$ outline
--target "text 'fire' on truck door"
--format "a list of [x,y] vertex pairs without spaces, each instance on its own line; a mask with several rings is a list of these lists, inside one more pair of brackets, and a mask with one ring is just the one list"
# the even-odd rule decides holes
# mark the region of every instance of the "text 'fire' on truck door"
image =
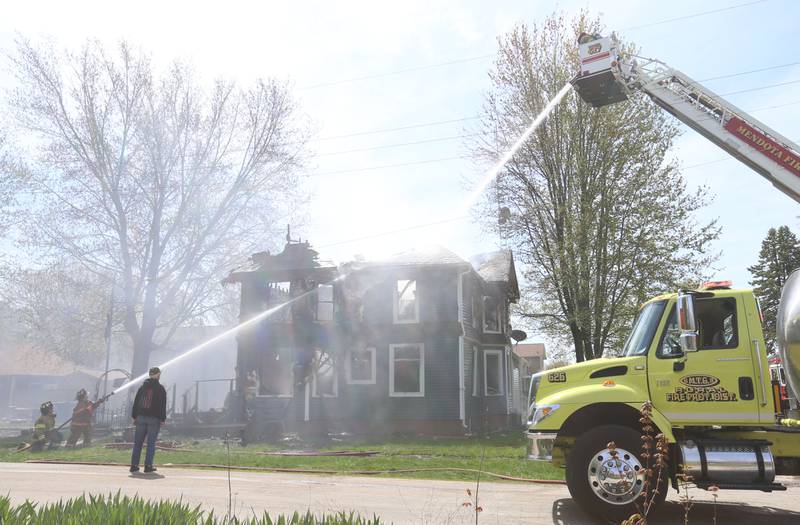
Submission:
[[759,377],[752,358],[752,345],[746,323],[746,311],[740,299],[718,295],[696,300],[696,315],[699,331],[698,351],[685,354],[681,351],[675,301],[665,301],[661,324],[648,353],[648,379],[653,405],[676,425],[757,423],[759,414]]

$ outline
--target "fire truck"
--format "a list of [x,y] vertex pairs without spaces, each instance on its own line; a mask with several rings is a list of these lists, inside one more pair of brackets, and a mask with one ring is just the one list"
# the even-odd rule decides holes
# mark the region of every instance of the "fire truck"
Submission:
[[[588,512],[619,520],[636,512],[647,483],[661,487],[655,499],[656,506],[665,499],[668,485],[679,489],[679,476],[688,476],[699,489],[785,491],[775,475],[800,475],[800,424],[797,404],[788,407],[782,397],[780,376],[773,381],[764,341],[760,308],[751,290],[733,289],[729,282],[709,282],[697,289],[683,290],[653,298],[641,307],[620,357],[593,360],[542,372],[531,381],[527,438],[530,459],[548,461],[566,468],[566,481],[573,499]],[[571,82],[579,95],[594,108],[644,95],[759,174],[795,200],[800,201],[800,147],[676,69],[661,62],[621,53],[616,38],[583,34],[579,40],[580,71]],[[778,324],[778,347],[789,391],[800,392],[800,270],[791,275],[782,292]],[[644,402],[651,403],[654,432],[663,435],[668,447],[668,464],[647,478],[648,463],[642,458],[642,428],[640,409]]]

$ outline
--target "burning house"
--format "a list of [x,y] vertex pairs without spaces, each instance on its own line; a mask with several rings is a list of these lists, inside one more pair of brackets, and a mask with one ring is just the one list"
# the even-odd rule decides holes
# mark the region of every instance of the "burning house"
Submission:
[[441,247],[405,252],[382,261],[354,262],[337,267],[319,262],[318,255],[307,242],[289,242],[280,254],[255,253],[247,267],[234,270],[225,282],[241,284],[241,322],[264,317],[238,332],[237,390],[241,395],[239,409],[251,437],[260,437],[277,431],[377,433],[402,432],[448,434],[509,427],[520,422],[519,372],[514,370],[510,340],[509,305],[520,298],[512,252],[504,251],[483,255],[471,263]]

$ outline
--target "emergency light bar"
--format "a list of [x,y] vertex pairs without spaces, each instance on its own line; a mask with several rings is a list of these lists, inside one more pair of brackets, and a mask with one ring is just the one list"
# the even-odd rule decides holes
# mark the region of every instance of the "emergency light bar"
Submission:
[[731,280],[721,280],[717,281],[707,281],[702,284],[699,289],[704,290],[729,289],[733,286]]

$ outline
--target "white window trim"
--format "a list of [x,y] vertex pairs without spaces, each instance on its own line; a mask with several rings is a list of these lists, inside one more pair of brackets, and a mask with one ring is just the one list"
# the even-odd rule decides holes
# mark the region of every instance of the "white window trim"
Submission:
[[[419,287],[418,289],[419,281],[415,278],[413,279],[395,279],[393,289],[393,320],[394,324],[412,324],[419,323]],[[414,319],[410,320],[402,320],[398,319],[399,309],[399,296],[397,286],[398,281],[415,281],[415,289],[416,295],[414,303],[415,308],[414,311]]]
[[[332,284],[317,284],[317,290],[321,287],[325,286],[330,287],[331,291],[331,301],[320,301],[319,297],[319,293],[317,292],[317,301],[315,315],[315,321],[322,323],[332,323],[336,317],[335,290]],[[331,320],[322,320],[319,315],[320,309],[320,304],[331,304]]]
[[370,352],[371,356],[371,380],[356,380],[352,379],[351,361],[352,355],[352,351],[348,351],[347,356],[346,370],[347,380],[347,384],[352,385],[372,385],[376,384],[376,347],[366,347],[362,350]]
[[497,312],[496,310],[498,330],[488,330],[486,320],[486,298],[495,298],[492,296],[483,296],[481,303],[482,316],[483,324],[483,332],[489,334],[502,334],[501,304],[499,298],[497,301]]
[[473,365],[472,376],[472,397],[479,397],[479,388],[478,361],[480,354],[479,349],[477,345],[472,345],[472,361]]
[[335,363],[330,364],[333,368],[333,394],[319,394],[317,391],[317,372],[315,371],[313,375],[312,382],[312,398],[334,398],[338,397],[338,375]]
[[[424,344],[420,343],[407,343],[403,344],[389,344],[389,380],[390,384],[389,393],[390,397],[425,397],[425,353]],[[410,346],[415,346],[419,348],[420,354],[420,392],[395,392],[394,377],[394,368],[395,358],[394,360],[395,349],[399,347],[407,347]]]
[[[483,354],[483,367],[484,389],[484,395],[487,397],[501,397],[505,395],[505,383],[503,369],[503,351],[498,349],[494,350],[484,349]],[[499,392],[495,394],[489,394],[488,392],[487,357],[491,355],[496,355],[498,358],[498,368],[499,388]]]

